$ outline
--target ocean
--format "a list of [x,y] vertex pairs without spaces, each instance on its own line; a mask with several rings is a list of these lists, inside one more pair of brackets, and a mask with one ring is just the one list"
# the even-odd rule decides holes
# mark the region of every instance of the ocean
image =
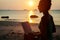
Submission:
[[[0,10],[0,21],[6,20],[4,21],[9,20],[10,20],[22,22],[27,21],[31,23],[39,23],[41,19],[41,17],[44,15],[38,11],[33,11],[21,10]],[[53,16],[54,22],[56,25],[60,25],[60,10],[50,10],[49,13]],[[30,18],[31,15],[37,15],[39,17],[37,18]],[[9,16],[9,19],[5,19],[1,18],[3,16]]]

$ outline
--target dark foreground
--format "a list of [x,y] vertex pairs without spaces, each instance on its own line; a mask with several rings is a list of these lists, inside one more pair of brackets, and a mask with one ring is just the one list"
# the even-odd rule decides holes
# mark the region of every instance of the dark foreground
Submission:
[[[6,23],[6,22],[4,23],[4,27],[3,27],[3,23],[1,24],[1,22],[0,22],[0,40],[24,40],[24,33],[21,32],[21,31],[19,31],[20,30],[20,27],[21,26],[20,23],[16,23],[16,24],[12,23],[12,26],[10,22],[9,23]],[[60,25],[56,25],[56,33],[53,33],[53,37],[54,39],[53,40],[60,40]],[[31,24],[32,28],[34,25],[35,27],[38,26],[38,24]],[[8,33],[7,31],[9,31]],[[33,33],[34,35],[35,33]],[[8,25],[5,24],[8,24]],[[13,30],[10,29],[13,29]],[[6,28],[8,28],[6,29]],[[16,25],[17,24],[17,25]],[[10,25],[10,26],[9,26]],[[7,26],[7,27],[6,27]],[[2,29],[3,29],[3,30]],[[13,31],[14,30],[14,31]],[[29,37],[28,38],[29,38]],[[38,40],[38,39],[37,40]]]

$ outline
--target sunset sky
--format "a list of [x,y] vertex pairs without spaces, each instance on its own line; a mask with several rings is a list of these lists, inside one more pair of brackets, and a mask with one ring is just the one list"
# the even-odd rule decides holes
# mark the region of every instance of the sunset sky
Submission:
[[[39,0],[0,0],[0,10],[17,10],[30,9],[37,9],[37,7]],[[52,0],[52,5],[51,9],[54,9],[52,10],[56,9],[55,10],[57,9],[58,10],[60,10],[60,0]]]

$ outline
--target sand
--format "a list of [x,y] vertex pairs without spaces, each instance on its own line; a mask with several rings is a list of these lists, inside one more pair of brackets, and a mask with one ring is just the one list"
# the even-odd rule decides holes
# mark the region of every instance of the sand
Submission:
[[[9,22],[5,21],[7,22],[2,21],[2,23],[0,20],[0,40],[24,40],[24,32],[22,28],[21,22]],[[54,40],[60,40],[60,25],[56,25],[56,33],[53,33],[53,36]],[[35,32],[40,32],[38,28],[38,24],[37,23],[33,24],[35,23],[31,24],[30,23],[32,31]],[[8,25],[7,26],[7,24],[8,24]]]

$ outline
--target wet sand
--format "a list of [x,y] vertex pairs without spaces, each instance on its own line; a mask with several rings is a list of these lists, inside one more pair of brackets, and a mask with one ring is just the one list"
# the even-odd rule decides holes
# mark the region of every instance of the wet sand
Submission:
[[[21,23],[19,22],[16,23],[16,22],[12,22],[12,25],[11,25],[11,22],[8,22],[8,23],[7,22],[0,22],[0,40],[24,40],[24,34],[23,33],[24,31],[20,30],[20,29],[23,29],[21,28],[22,26],[21,26]],[[60,25],[56,25],[56,33],[53,33],[54,40],[60,40]],[[38,29],[38,24],[35,24],[33,23],[33,24],[30,24],[33,31],[36,32],[40,30]],[[7,26],[6,24],[8,24]],[[10,26],[9,26],[10,25]]]

